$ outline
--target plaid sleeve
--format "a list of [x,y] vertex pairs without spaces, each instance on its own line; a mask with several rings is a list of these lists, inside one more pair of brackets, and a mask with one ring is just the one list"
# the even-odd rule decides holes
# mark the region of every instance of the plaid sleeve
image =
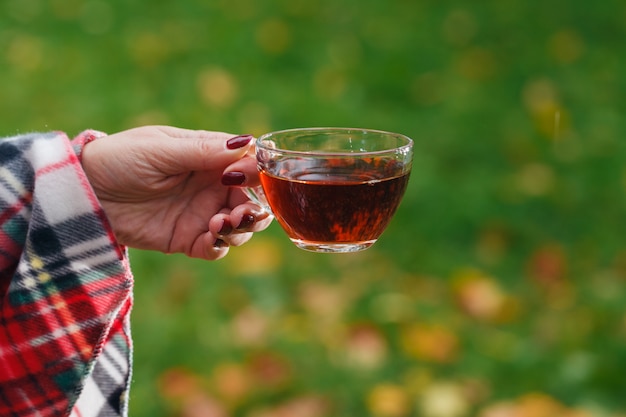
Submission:
[[125,249],[118,245],[100,205],[87,180],[79,160],[81,146],[99,135],[95,132],[85,132],[72,143],[64,134],[56,133],[24,135],[0,140],[0,416],[110,416],[125,415],[127,411],[127,393],[130,382],[130,364],[131,346],[129,316],[132,303],[132,277]]

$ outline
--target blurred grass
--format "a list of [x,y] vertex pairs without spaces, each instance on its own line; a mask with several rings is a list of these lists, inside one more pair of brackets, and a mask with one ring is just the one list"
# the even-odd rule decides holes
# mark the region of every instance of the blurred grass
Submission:
[[156,123],[258,135],[272,130],[304,126],[353,126],[398,131],[416,140],[414,169],[405,199],[390,228],[373,248],[361,254],[332,256],[310,254],[295,249],[276,224],[221,261],[210,263],[154,253],[132,252],[136,282],[134,381],[131,402],[131,416],[340,416],[423,417],[617,416],[626,409],[624,370],[626,366],[626,250],[622,229],[625,207],[626,62],[624,52],[626,5],[623,1],[445,1],[303,0],[256,2],[252,0],[185,1],[5,0],[0,5],[0,135],[37,130],[63,130],[73,135],[86,128],[113,132],[139,125]]

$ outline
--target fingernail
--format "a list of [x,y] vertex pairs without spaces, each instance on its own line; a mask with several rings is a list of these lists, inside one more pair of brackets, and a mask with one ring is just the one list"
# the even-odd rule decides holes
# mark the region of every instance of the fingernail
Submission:
[[245,182],[246,178],[244,173],[242,172],[235,171],[233,172],[228,172],[223,174],[221,178],[221,183],[224,185],[228,186],[241,185]]
[[230,234],[233,230],[233,228],[230,222],[230,221],[225,219],[223,222],[222,226],[218,233],[219,234],[224,236]]
[[228,246],[228,245],[224,240],[217,238],[219,239],[216,239],[213,246],[216,248],[223,248]]
[[242,218],[241,222],[240,223],[237,227],[236,229],[239,230],[246,229],[252,226],[256,220],[255,216],[251,214],[245,214]]
[[253,139],[253,135],[241,135],[228,139],[226,143],[227,148],[232,150],[240,148],[245,146]]

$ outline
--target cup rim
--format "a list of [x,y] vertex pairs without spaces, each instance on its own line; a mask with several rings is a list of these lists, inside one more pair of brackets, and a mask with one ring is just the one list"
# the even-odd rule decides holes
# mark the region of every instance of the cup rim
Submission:
[[[411,138],[403,134],[389,131],[365,128],[343,127],[309,127],[307,128],[293,128],[274,131],[263,134],[256,139],[255,143],[256,149],[261,148],[265,150],[270,150],[283,152],[298,155],[335,155],[342,156],[389,154],[389,152],[405,152],[411,150],[414,142]],[[394,136],[406,141],[403,145],[382,150],[370,151],[341,152],[329,151],[320,152],[312,151],[304,151],[280,148],[275,146],[271,148],[263,145],[263,141],[275,135],[288,133],[307,132],[313,132],[334,131],[345,132],[356,131],[366,133],[389,135]]]

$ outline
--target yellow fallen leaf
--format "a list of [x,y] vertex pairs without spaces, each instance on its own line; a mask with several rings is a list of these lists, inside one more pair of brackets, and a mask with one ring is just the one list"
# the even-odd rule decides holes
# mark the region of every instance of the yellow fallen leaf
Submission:
[[379,384],[370,391],[367,397],[367,406],[373,416],[380,417],[399,417],[408,416],[411,412],[411,402],[408,393],[403,387],[392,384]]

